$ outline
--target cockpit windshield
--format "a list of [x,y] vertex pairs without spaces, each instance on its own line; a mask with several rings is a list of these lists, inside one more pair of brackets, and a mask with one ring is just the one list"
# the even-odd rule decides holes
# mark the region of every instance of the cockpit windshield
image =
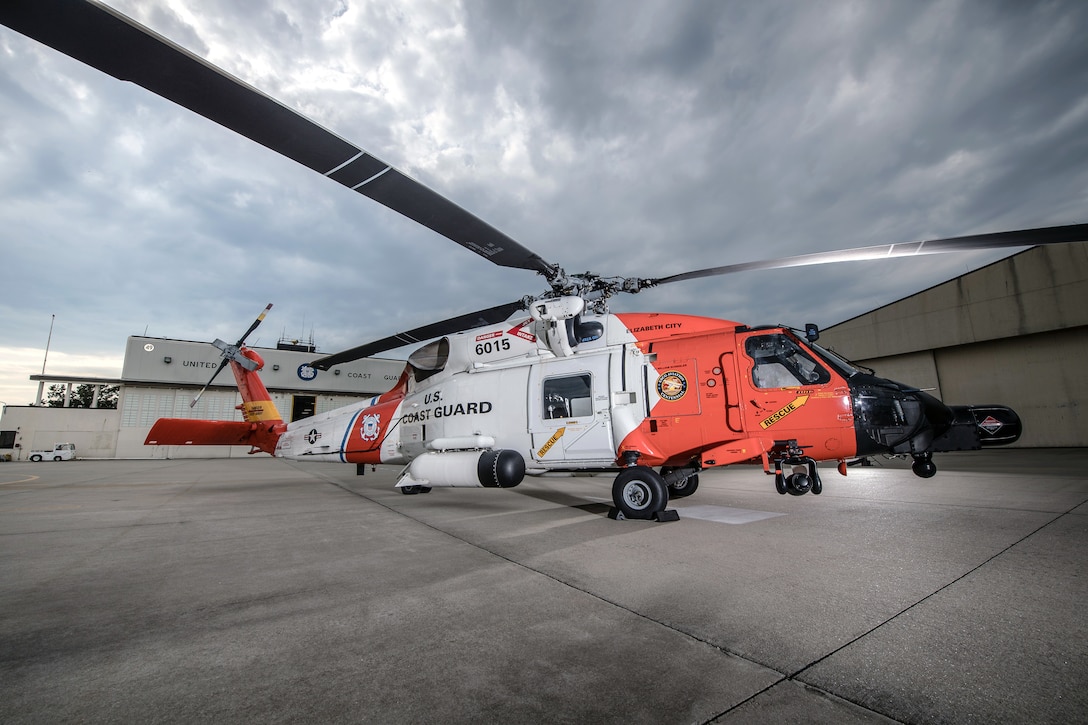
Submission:
[[849,378],[861,371],[856,366],[840,355],[815,343],[810,343],[811,349],[825,362],[846,378]]

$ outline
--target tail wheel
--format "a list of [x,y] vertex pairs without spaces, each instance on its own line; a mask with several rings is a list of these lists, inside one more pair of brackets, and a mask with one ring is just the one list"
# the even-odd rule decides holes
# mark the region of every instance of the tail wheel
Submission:
[[915,455],[912,470],[916,476],[924,478],[931,478],[936,474],[937,470],[936,466],[932,460],[931,454],[926,453]]
[[637,466],[624,469],[616,478],[613,487],[613,502],[627,519],[651,519],[656,514],[664,510],[668,502],[668,488],[660,474],[647,466]]

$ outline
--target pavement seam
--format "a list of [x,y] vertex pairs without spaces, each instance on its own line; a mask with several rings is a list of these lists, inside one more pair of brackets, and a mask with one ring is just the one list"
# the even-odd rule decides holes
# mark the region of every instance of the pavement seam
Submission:
[[[784,675],[782,678],[753,694],[744,700],[732,706],[726,710],[703,722],[699,725],[711,725],[716,721],[748,703],[753,701],[782,684],[794,681],[792,676]],[[830,698],[844,702],[854,707],[879,716],[892,723],[904,723],[904,721],[898,720],[886,714],[856,702],[837,694],[802,681],[798,681],[805,687],[816,691]]]

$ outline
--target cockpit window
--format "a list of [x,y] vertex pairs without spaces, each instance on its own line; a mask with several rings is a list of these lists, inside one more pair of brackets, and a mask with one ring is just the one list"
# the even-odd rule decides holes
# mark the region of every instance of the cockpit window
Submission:
[[774,388],[795,387],[822,384],[830,381],[830,373],[791,338],[783,334],[769,334],[750,337],[745,341],[745,351],[753,359],[752,379],[756,388]]

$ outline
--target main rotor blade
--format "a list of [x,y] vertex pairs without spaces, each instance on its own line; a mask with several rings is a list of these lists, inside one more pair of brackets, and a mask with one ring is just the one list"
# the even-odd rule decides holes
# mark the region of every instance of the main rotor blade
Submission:
[[558,269],[498,230],[403,173],[282,104],[111,8],[86,0],[3,0],[0,4],[0,23],[122,81],[131,81],[342,184],[423,225],[500,266],[533,270],[550,278]]
[[524,301],[519,301],[469,313],[426,325],[341,352],[318,359],[311,363],[312,367],[321,370],[327,370],[336,365],[371,356],[406,345],[486,325],[505,321],[516,311],[525,309]]
[[882,245],[800,255],[771,260],[747,262],[693,271],[655,279],[641,280],[644,287],[700,278],[741,272],[816,265],[832,263],[958,252],[973,250],[1020,247],[1088,241],[1088,224],[1070,225],[966,236],[934,240]]

